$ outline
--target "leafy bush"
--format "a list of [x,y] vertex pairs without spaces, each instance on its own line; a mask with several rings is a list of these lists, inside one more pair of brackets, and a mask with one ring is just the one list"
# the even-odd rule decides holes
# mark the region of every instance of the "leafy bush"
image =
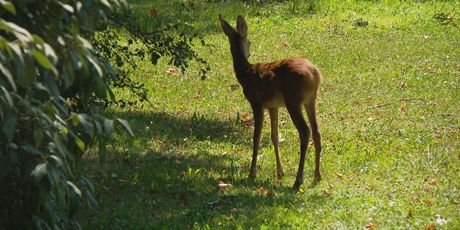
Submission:
[[55,0],[18,0],[11,2],[3,0],[0,3],[0,182],[0,227],[27,228],[79,228],[78,224],[73,218],[83,200],[96,204],[91,194],[92,186],[88,179],[72,174],[76,161],[80,156],[111,133],[115,123],[120,123],[130,131],[126,121],[120,119],[112,120],[103,116],[98,101],[113,97],[107,77],[112,70],[108,63],[93,55],[92,44],[84,37],[91,34],[97,20],[105,18],[104,12],[115,6],[123,4],[118,0],[59,1]]
[[[194,41],[199,37],[195,34],[187,34],[182,31],[194,29],[188,28],[185,24],[173,23],[165,23],[158,18],[155,9],[151,9],[151,19],[157,22],[156,28],[147,30],[138,26],[138,17],[128,8],[119,8],[111,13],[106,21],[98,24],[97,32],[91,38],[91,42],[95,48],[95,54],[105,60],[109,61],[113,69],[107,75],[107,84],[111,86],[110,88],[122,88],[127,89],[136,97],[130,98],[111,98],[111,101],[105,101],[105,103],[110,103],[125,106],[125,105],[136,106],[138,101],[147,101],[147,90],[142,83],[137,82],[132,76],[138,68],[138,60],[148,58],[152,64],[157,64],[160,58],[164,57],[169,59],[169,64],[174,65],[184,72],[190,67],[190,61],[196,61],[200,67],[200,79],[204,80],[210,68],[206,60],[200,58],[194,48]],[[204,45],[202,38],[200,43]]]

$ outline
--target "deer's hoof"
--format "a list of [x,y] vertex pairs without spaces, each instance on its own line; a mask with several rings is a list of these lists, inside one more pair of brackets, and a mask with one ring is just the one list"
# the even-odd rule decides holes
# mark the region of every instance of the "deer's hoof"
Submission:
[[321,181],[321,175],[319,173],[315,174],[314,182],[315,181],[317,183]]
[[277,177],[278,179],[282,179],[284,177],[284,173],[283,170],[278,170],[277,173]]
[[303,183],[303,180],[297,180],[297,178],[292,188],[292,190],[297,191],[298,191]]
[[256,177],[256,175],[252,173],[250,173],[248,177],[248,182],[253,183],[255,181]]

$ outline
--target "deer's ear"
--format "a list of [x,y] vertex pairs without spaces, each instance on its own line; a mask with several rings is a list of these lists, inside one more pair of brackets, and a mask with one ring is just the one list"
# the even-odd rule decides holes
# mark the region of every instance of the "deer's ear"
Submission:
[[237,30],[239,34],[243,37],[247,37],[247,34],[248,26],[246,22],[242,16],[240,14],[237,18]]
[[229,37],[235,34],[236,32],[224,19],[221,14],[220,16],[219,14],[219,18],[221,26],[225,34]]

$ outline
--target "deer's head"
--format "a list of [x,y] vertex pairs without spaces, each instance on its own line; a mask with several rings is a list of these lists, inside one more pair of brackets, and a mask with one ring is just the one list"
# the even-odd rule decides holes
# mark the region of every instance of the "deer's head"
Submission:
[[221,15],[219,15],[221,26],[224,32],[229,39],[232,51],[239,52],[246,58],[250,57],[249,48],[250,43],[247,37],[247,31],[248,27],[246,22],[242,16],[240,14],[237,18],[237,23],[236,30],[225,21]]

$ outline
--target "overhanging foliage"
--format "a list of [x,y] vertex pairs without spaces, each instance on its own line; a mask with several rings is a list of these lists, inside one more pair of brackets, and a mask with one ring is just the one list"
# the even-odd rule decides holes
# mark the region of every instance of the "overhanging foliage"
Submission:
[[114,123],[119,123],[132,133],[125,121],[120,119],[111,120],[103,116],[97,101],[113,97],[106,78],[111,69],[110,65],[94,56],[90,42],[81,35],[92,33],[96,21],[105,18],[104,12],[124,3],[118,0],[59,1],[55,0],[19,0],[12,2],[1,0],[0,5],[0,184],[0,226],[23,228],[45,228],[80,227],[73,218],[83,199],[97,205],[91,194],[93,189],[91,184],[86,178],[73,175],[76,159],[91,148],[99,139],[107,137],[112,132]]

